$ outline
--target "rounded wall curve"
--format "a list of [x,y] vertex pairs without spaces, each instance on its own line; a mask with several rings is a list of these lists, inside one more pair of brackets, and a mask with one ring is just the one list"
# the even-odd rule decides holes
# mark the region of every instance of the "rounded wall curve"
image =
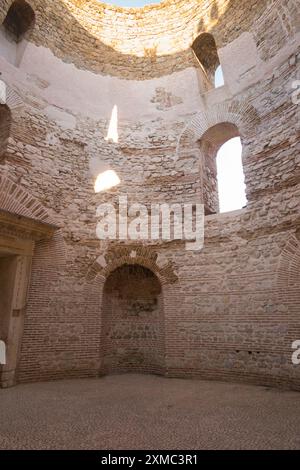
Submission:
[[[54,0],[46,5],[45,1],[29,0],[28,3],[36,14],[36,26],[29,38],[38,46],[49,47],[55,55],[82,68],[130,79],[147,79],[179,71],[193,64],[193,57],[191,46],[195,38],[202,32],[208,32],[214,35],[218,48],[223,48],[227,44],[236,40],[243,31],[255,30],[257,24],[265,28],[264,32],[266,36],[270,25],[267,20],[263,23],[262,18],[264,13],[279,24],[285,12],[284,20],[290,35],[296,30],[296,20],[293,15],[294,7],[292,2],[283,7],[280,1],[270,2],[253,0],[246,2],[223,0],[211,0],[207,2],[194,0],[187,2],[183,0],[168,1],[138,9],[124,9],[101,3],[96,0],[77,2],[70,0]],[[0,10],[0,22],[3,21],[13,0],[5,0]],[[235,27],[236,21],[240,24],[242,31],[238,31]],[[265,45],[260,43],[260,48]],[[225,27],[226,36],[223,32]]]
[[[290,370],[287,366],[290,345],[281,342],[286,361],[284,367],[280,365],[281,350],[272,348],[279,328],[286,332],[286,318],[280,318],[281,325],[276,324],[280,306],[274,295],[275,270],[280,254],[278,248],[297,223],[299,211],[299,165],[297,154],[297,108],[291,100],[291,84],[299,75],[299,31],[294,1],[264,0],[169,1],[141,10],[119,9],[94,1],[52,0],[28,0],[35,13],[35,27],[16,50],[3,50],[8,47],[0,33],[0,65],[3,79],[24,105],[12,113],[12,124],[0,171],[30,191],[60,227],[67,252],[67,263],[60,268],[42,243],[36,252],[47,261],[41,285],[37,276],[32,295],[32,320],[29,326],[20,380],[97,375],[100,369],[101,307],[105,280],[120,262],[136,262],[154,271],[164,288],[166,367],[172,374],[241,379],[272,383],[288,380]],[[221,121],[236,125],[243,138],[245,171],[250,205],[239,213],[206,217],[205,247],[201,252],[187,252],[180,241],[132,244],[122,251],[127,242],[109,241],[104,245],[96,237],[97,207],[103,203],[117,204],[119,196],[128,195],[128,203],[203,203],[203,188],[198,141],[204,132]],[[204,31],[214,36],[226,84],[218,89],[207,89],[202,69],[193,56],[191,44]],[[113,169],[121,179],[120,185],[106,192],[95,194],[94,182],[104,168]],[[4,18],[13,0],[2,0],[0,8],[0,23]],[[30,343],[30,329],[36,330],[32,355]],[[109,127],[114,127],[114,139],[108,137]],[[50,297],[47,274],[50,269]],[[136,250],[136,259],[129,255]]]

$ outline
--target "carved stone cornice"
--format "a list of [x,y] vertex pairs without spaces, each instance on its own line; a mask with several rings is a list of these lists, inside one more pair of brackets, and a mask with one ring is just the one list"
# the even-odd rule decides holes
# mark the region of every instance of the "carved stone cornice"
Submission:
[[24,239],[28,239],[36,241],[43,240],[48,240],[52,238],[56,230],[59,228],[53,224],[48,223],[37,220],[32,219],[24,216],[18,215],[2,209],[0,209],[0,234],[12,236]]

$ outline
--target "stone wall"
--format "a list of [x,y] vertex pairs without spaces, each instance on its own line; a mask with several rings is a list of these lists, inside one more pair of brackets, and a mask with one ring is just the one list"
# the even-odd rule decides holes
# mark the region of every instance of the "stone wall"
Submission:
[[[60,230],[51,242],[36,242],[18,373],[18,381],[41,380],[68,377],[97,376],[102,373],[105,348],[111,348],[108,357],[116,357],[119,346],[106,336],[111,327],[111,303],[104,286],[114,271],[124,264],[139,265],[151,270],[160,282],[163,302],[155,328],[155,341],[160,334],[159,347],[153,346],[160,359],[147,359],[153,342],[138,359],[144,363],[135,370],[161,371],[170,376],[190,376],[300,387],[300,368],[291,364],[291,342],[300,338],[299,305],[299,210],[300,192],[299,137],[299,108],[292,101],[292,82],[299,78],[299,8],[295,1],[169,1],[139,10],[119,9],[93,1],[54,0],[50,2],[27,0],[35,12],[35,26],[20,47],[17,61],[12,60],[13,53],[0,35],[0,66],[3,79],[15,93],[22,106],[11,106],[10,135],[2,155],[0,173],[37,199]],[[206,202],[208,213],[217,211],[217,202],[214,177],[209,177],[206,162],[207,135],[211,127],[229,122],[237,127],[242,140],[248,204],[244,210],[224,215],[207,215],[205,222],[205,243],[203,251],[186,251],[184,242],[100,242],[96,236],[96,208],[103,202],[117,202],[119,195],[128,195],[128,202]],[[225,87],[205,91],[205,77],[192,52],[191,44],[202,31],[214,34],[225,78]],[[119,186],[104,193],[94,194],[94,182],[102,167],[114,169],[122,180]],[[113,106],[118,106],[118,144],[105,140]],[[0,7],[0,22],[4,19],[12,0],[3,0]],[[117,361],[112,369],[125,371]],[[215,147],[217,137],[211,136],[210,146]],[[117,315],[114,320],[117,329],[121,326]]]

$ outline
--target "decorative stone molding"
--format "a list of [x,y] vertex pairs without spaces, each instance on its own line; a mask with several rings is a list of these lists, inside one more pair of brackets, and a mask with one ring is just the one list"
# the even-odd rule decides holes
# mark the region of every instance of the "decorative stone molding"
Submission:
[[42,222],[26,217],[8,212],[0,208],[0,233],[3,235],[12,235],[22,239],[26,238],[37,241],[44,239],[48,240],[52,238],[57,228],[55,225]]

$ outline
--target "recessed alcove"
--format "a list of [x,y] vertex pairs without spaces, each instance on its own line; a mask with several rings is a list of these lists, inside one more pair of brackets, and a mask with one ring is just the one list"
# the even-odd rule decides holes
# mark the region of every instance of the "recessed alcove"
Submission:
[[151,270],[139,265],[124,265],[115,270],[107,279],[104,288],[102,326],[102,349],[103,361],[101,373],[132,372],[157,373],[163,372],[164,356],[164,326],[162,292],[162,287],[157,277]]
[[222,68],[219,57],[216,43],[215,39],[213,35],[209,33],[202,33],[195,39],[192,45],[192,49],[197,59],[206,79],[206,85],[208,89],[213,88],[218,88],[224,85],[224,78]]
[[229,122],[224,122],[211,127],[204,134],[199,142],[202,161],[203,175],[203,190],[206,215],[234,210],[238,210],[245,206],[246,202],[243,167],[242,162],[242,151],[243,149],[239,131],[236,125]]
[[16,66],[19,66],[26,47],[26,39],[28,39],[34,27],[35,21],[35,13],[31,6],[24,0],[15,0],[11,5],[3,22],[0,28],[0,54],[4,56],[10,63]]

